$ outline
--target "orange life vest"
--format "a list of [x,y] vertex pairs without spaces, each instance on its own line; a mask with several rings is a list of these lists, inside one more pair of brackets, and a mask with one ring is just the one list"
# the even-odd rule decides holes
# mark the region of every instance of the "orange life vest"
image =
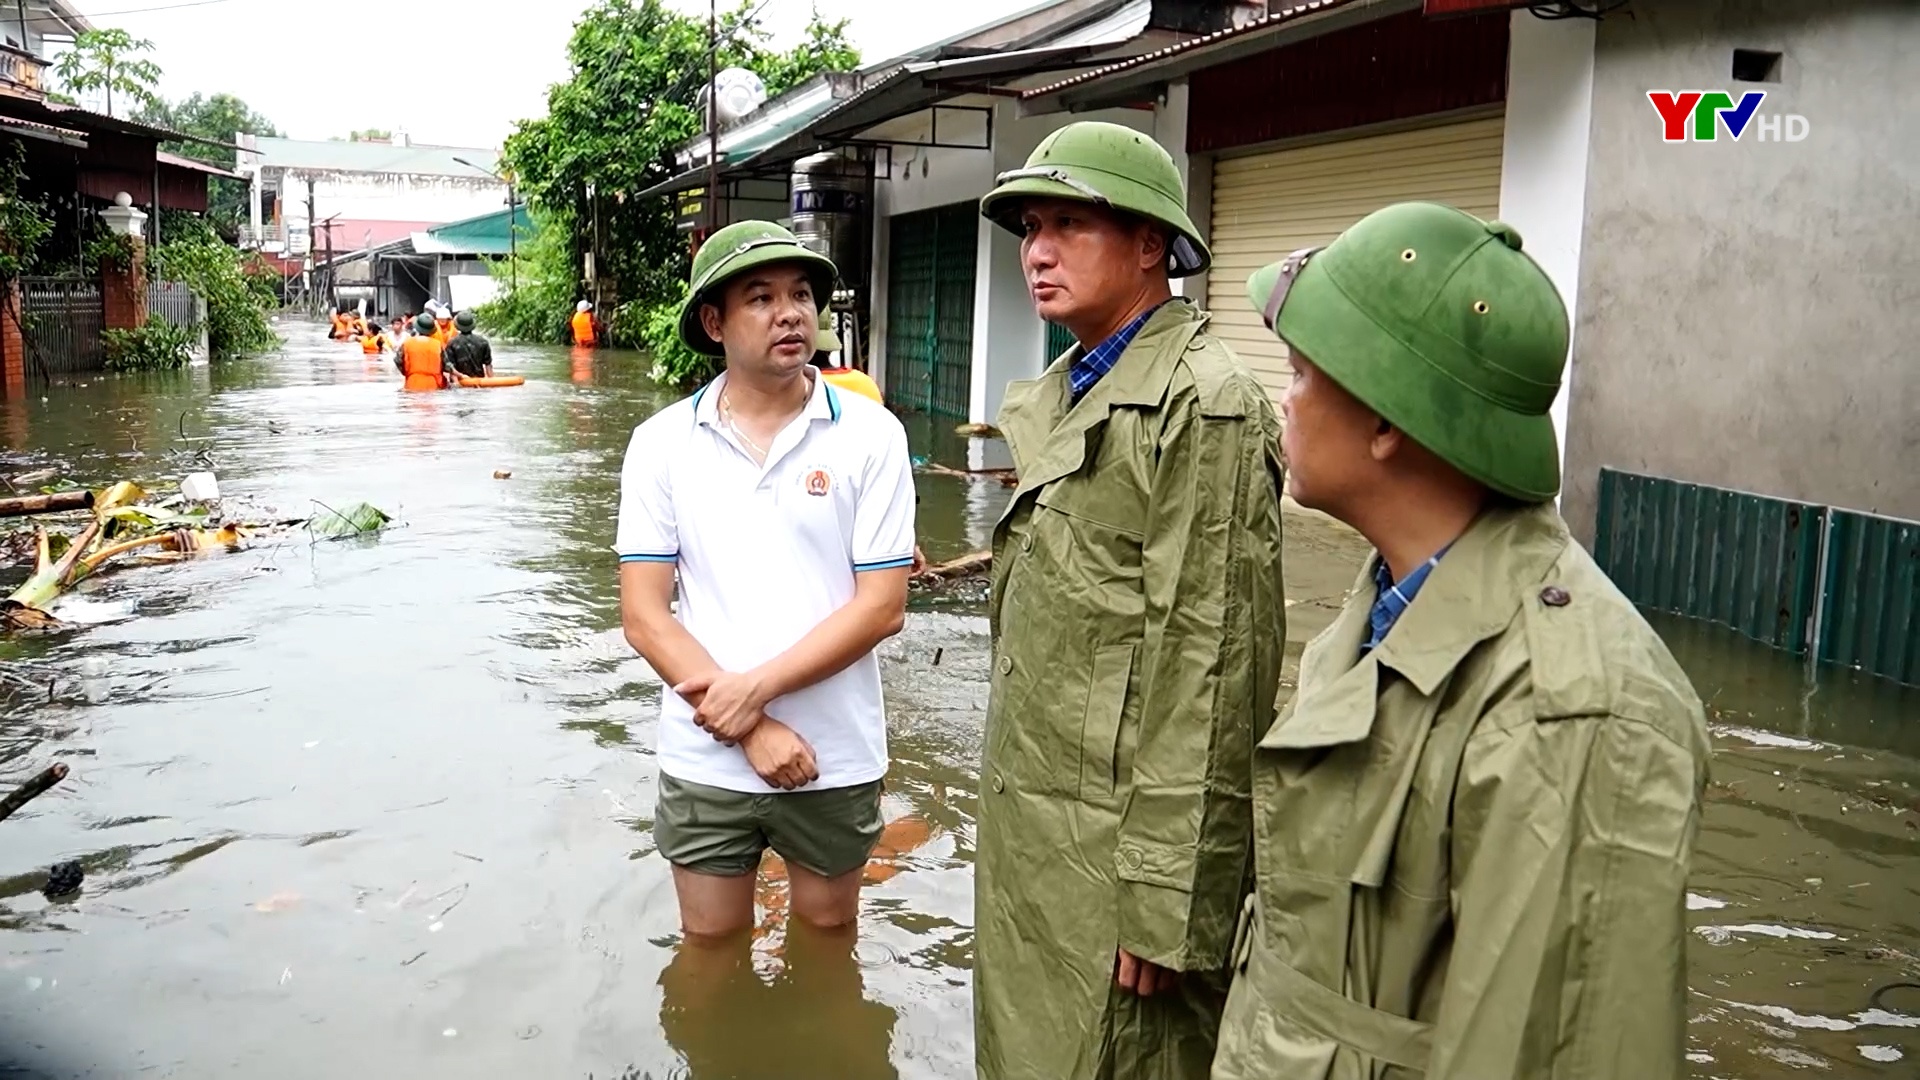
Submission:
[[361,335],[360,340],[364,355],[377,355],[383,350],[384,339],[376,332],[368,332]]
[[349,326],[347,317],[341,313],[335,313],[332,317],[332,327],[330,333],[331,338],[337,340],[347,339]]
[[596,344],[591,314],[587,312],[576,312],[571,321],[571,326],[573,342],[576,346],[592,346]]
[[830,384],[852,393],[869,398],[877,403],[884,404],[883,393],[873,379],[866,373],[857,369],[843,367],[822,369],[820,375]]
[[402,344],[401,350],[406,390],[437,390],[446,388],[443,366],[441,345],[434,337],[415,335]]
[[434,336],[443,345],[454,337],[456,333],[451,320],[437,320]]

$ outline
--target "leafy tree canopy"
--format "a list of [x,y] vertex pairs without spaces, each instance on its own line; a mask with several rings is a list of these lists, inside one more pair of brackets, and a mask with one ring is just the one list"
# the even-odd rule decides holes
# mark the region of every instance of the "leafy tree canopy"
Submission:
[[[676,172],[673,153],[705,128],[697,103],[708,73],[706,20],[677,13],[660,0],[600,0],[581,17],[568,44],[571,77],[550,89],[547,117],[521,121],[504,146],[504,162],[518,180],[520,192],[549,225],[572,234],[574,281],[596,207],[587,197],[593,191],[601,230],[596,270],[618,299],[661,303],[677,293],[687,272],[687,239],[673,228],[670,199],[635,199],[633,195]],[[719,19],[718,67],[740,66],[757,72],[773,97],[823,71],[852,70],[860,58],[846,37],[847,21],[824,22],[816,12],[801,43],[787,51],[774,50],[745,2]]]
[[116,28],[102,28],[79,32],[71,46],[55,63],[54,72],[69,93],[76,96],[98,91],[104,91],[106,113],[115,115],[114,99],[117,93],[124,104],[129,102],[143,107],[155,105],[160,100],[154,89],[161,75],[159,65],[139,54],[151,52],[155,46],[150,40],[133,38],[126,31]]

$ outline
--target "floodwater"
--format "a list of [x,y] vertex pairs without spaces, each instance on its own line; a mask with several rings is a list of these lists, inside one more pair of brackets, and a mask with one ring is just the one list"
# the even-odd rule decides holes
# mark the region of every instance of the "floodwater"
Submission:
[[[90,484],[179,477],[189,448],[206,447],[228,497],[298,517],[317,505],[371,501],[399,519],[383,536],[315,544],[299,536],[167,566],[132,567],[94,579],[60,609],[77,628],[41,640],[0,642],[0,758],[8,784],[60,759],[74,774],[0,827],[0,1060],[18,1075],[210,1077],[969,1077],[973,818],[987,644],[976,591],[917,598],[905,632],[883,648],[895,763],[888,785],[886,844],[869,868],[857,945],[787,930],[778,867],[767,867],[763,919],[748,950],[680,954],[670,877],[650,838],[655,772],[650,747],[660,684],[620,637],[610,548],[619,463],[629,429],[664,401],[635,355],[497,346],[500,369],[529,377],[519,389],[404,396],[392,371],[293,323],[283,355],[161,376],[105,377],[0,403],[5,473],[48,467]],[[1715,631],[1663,622],[1714,708],[1717,756],[1693,888],[1691,1056],[1696,1077],[1914,1076],[1920,1057],[1920,986],[1920,942],[1920,712],[1912,695],[1832,677],[1810,683],[1796,665]],[[1297,643],[1327,623],[1365,550],[1353,536],[1307,515],[1289,515],[1290,637]],[[921,476],[923,545],[936,561],[981,548],[1007,491],[991,479]],[[50,904],[37,893],[49,863],[83,861],[88,882],[77,900]],[[957,466],[964,449],[941,422],[913,422],[915,452]]]

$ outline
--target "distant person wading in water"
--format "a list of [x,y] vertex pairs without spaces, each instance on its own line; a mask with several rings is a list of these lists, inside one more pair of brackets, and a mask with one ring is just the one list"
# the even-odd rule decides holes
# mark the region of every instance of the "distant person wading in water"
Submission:
[[591,348],[597,345],[596,322],[592,314],[592,304],[588,301],[582,300],[578,302],[570,323],[572,342],[574,346]]
[[453,321],[459,333],[443,347],[443,354],[447,363],[456,374],[472,378],[491,377],[493,373],[491,348],[489,340],[475,331],[475,318],[470,311],[461,311]]
[[443,390],[447,385],[442,344],[434,334],[434,320],[431,315],[423,313],[416,319],[415,334],[404,341],[395,353],[394,364],[405,377],[405,390]]

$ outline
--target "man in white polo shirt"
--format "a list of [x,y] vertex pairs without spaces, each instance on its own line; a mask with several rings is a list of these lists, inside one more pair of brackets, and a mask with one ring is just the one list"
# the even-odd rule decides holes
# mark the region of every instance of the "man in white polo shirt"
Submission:
[[756,868],[769,845],[788,862],[792,915],[821,928],[852,923],[863,868],[881,828],[879,798],[888,758],[876,646],[901,628],[914,546],[914,489],[904,429],[880,404],[834,388],[812,370],[818,306],[830,296],[835,268],[776,224],[748,221],[718,230],[698,251],[678,333],[689,348],[726,359],[721,377],[637,427],[624,462],[618,541],[625,636],[665,681],[658,740],[660,788],[654,831],[660,851],[672,863],[683,928],[690,935],[721,938],[752,926]]

